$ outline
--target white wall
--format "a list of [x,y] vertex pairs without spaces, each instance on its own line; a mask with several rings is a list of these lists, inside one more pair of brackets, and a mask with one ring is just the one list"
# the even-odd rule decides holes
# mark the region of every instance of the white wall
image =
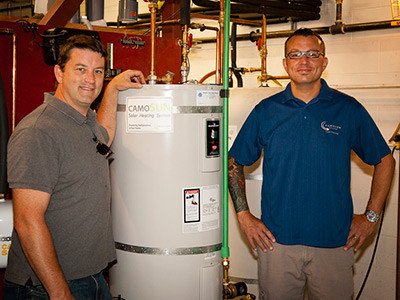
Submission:
[[[400,27],[394,29],[370,31],[335,35],[323,35],[326,45],[329,64],[323,76],[330,85],[356,97],[368,110],[376,122],[386,140],[390,138],[400,120]],[[398,184],[398,168],[388,203],[375,261],[366,285],[360,299],[395,299],[397,218]],[[390,1],[384,0],[348,1],[343,2],[343,23],[348,24],[392,20]],[[363,213],[368,199],[372,172],[372,168],[363,164],[355,157],[352,164],[352,188],[356,213]],[[189,79],[199,79],[214,68],[215,44],[205,44],[196,46],[190,53],[191,72]],[[279,76],[286,75],[282,65],[284,38],[266,40],[268,53],[267,66],[268,74]],[[358,292],[369,264],[375,240],[375,235],[356,255],[354,282],[355,296]],[[240,248],[240,262],[233,260],[231,276],[249,279],[256,279],[255,262],[249,247],[247,252]],[[260,58],[255,44],[247,41],[238,42],[237,66],[242,67],[260,67]],[[321,8],[321,19],[317,21],[298,23],[296,28],[330,26],[335,22],[336,15],[335,0],[323,1]],[[245,88],[258,88],[257,73],[248,73],[242,76]],[[237,243],[238,234],[230,232],[234,245],[231,249],[232,259],[239,258],[235,250],[239,250]],[[291,29],[291,24],[267,26],[267,31],[271,32]],[[248,33],[256,28],[239,27],[239,33]],[[247,180],[248,184],[256,189],[260,188],[257,183]],[[258,197],[258,193],[252,190],[248,191],[249,197]],[[194,37],[205,37],[206,33],[193,32]],[[230,220],[231,227],[237,227],[234,220]],[[215,78],[210,78],[207,82],[213,83]],[[268,82],[271,87],[277,86],[272,82]],[[281,82],[284,86],[288,83],[283,80]],[[395,86],[392,88],[385,88],[385,86]],[[250,285],[256,293],[257,289]],[[249,265],[254,266],[249,270]]]
[[[386,140],[390,138],[400,120],[400,27],[396,28],[335,35],[323,35],[327,49],[326,54],[329,60],[329,65],[323,76],[330,85],[356,97],[371,114]],[[394,300],[396,284],[396,255],[398,188],[398,164],[387,207],[381,235],[374,264],[363,292],[360,298],[365,300],[380,299]],[[343,5],[343,24],[351,24],[392,20],[390,0],[344,0]],[[352,190],[356,213],[363,213],[368,199],[372,172],[372,168],[363,163],[355,156],[352,163]],[[199,79],[210,71],[215,69],[215,44],[199,44],[190,53],[191,72],[188,79]],[[279,76],[286,75],[282,63],[284,38],[267,39],[267,48],[268,52],[267,67],[268,74]],[[369,265],[376,235],[356,255],[355,274],[354,279],[356,296]],[[260,58],[255,44],[248,41],[238,42],[237,67],[260,67]],[[247,250],[239,249],[242,262],[232,261],[231,277],[247,277],[241,275],[250,275],[249,279],[256,279],[255,264],[249,246]],[[298,28],[328,26],[334,24],[336,16],[336,5],[334,0],[323,1],[320,20],[295,24]],[[242,76],[245,88],[258,88],[257,73],[248,73]],[[282,25],[271,25],[266,28],[268,32],[291,29],[292,23]],[[230,249],[232,259],[239,257],[234,250],[239,248],[237,241],[239,235],[231,231],[234,247]],[[192,31],[194,37],[215,36],[212,34]],[[247,33],[256,29],[254,28],[238,27],[239,33]],[[258,189],[258,183],[247,180],[248,185]],[[248,191],[249,197],[258,197],[258,192]],[[234,220],[230,220],[231,227],[237,227]],[[210,78],[207,82],[213,83],[215,78]],[[272,82],[268,82],[271,87],[277,86]],[[285,86],[288,82],[283,80],[280,82]],[[396,156],[398,162],[399,158],[397,151]],[[254,266],[249,270],[249,265]]]
[[[329,64],[323,76],[329,84],[338,88],[344,92],[355,96],[368,110],[376,122],[386,140],[390,138],[400,120],[400,28],[385,30],[380,30],[334,35],[323,35],[326,45]],[[374,264],[362,295],[359,299],[395,299],[396,252],[398,192],[398,169],[388,203],[388,204]],[[390,1],[360,0],[343,2],[343,23],[350,24],[388,20],[392,19]],[[369,196],[372,168],[363,164],[355,157],[352,164],[352,187],[356,213],[363,213]],[[214,68],[213,54],[215,45],[206,44],[192,50],[190,57],[192,70],[190,78],[198,79]],[[267,64],[268,74],[277,76],[286,75],[281,63],[283,55],[283,45],[285,38],[267,40],[268,57]],[[371,256],[374,244],[375,235],[366,246],[357,253],[356,258],[354,282],[356,295],[365,276]],[[260,67],[260,61],[255,43],[244,41],[238,44],[238,57],[237,66],[242,67]],[[332,25],[335,21],[335,0],[323,1],[321,17],[319,21],[297,23],[297,28],[304,26],[309,28]],[[257,88],[258,84],[256,80],[258,74],[250,73],[244,75],[244,86]],[[243,263],[243,268],[233,268],[231,275],[237,277],[246,274],[255,274]],[[267,32],[292,29],[290,24],[267,26]],[[244,252],[251,264],[255,266],[249,250]],[[382,88],[393,84],[394,88]],[[232,261],[233,267],[239,263]],[[254,194],[253,190],[249,192],[250,196]],[[232,248],[232,257],[236,257]],[[276,85],[271,81],[271,87]],[[251,185],[258,187],[255,182]],[[214,82],[212,78],[207,82]],[[362,87],[357,89],[350,87]],[[235,237],[234,233],[230,234]]]
[[[327,80],[328,84],[356,97],[368,109],[387,141],[400,121],[400,26],[391,29],[360,32],[335,35],[322,35],[327,47],[326,55],[329,60],[329,65],[323,76]],[[373,268],[361,298],[367,300],[395,299],[396,252],[398,184],[398,168],[387,206],[385,219]],[[348,25],[359,23],[392,20],[390,0],[344,0],[343,5],[343,23]],[[356,212],[360,213],[364,211],[368,198],[372,171],[371,167],[365,165],[355,157],[352,164],[352,186]],[[192,48],[189,56],[191,69],[189,78],[198,80],[207,73],[215,69],[215,44],[199,44]],[[284,38],[267,39],[268,58],[267,63],[268,74],[279,76],[286,75],[282,65]],[[248,41],[238,42],[237,66],[242,67],[260,67],[260,58],[255,44]],[[324,0],[321,9],[321,20],[302,23],[294,24],[297,28],[328,26],[334,24],[336,16],[336,0]],[[358,252],[355,267],[355,294],[359,290],[371,256],[375,236],[369,240],[369,244]],[[116,0],[106,0],[105,18],[109,21],[115,21],[118,4],[112,3]],[[248,73],[243,76],[244,86],[248,88],[258,88],[257,73]],[[266,30],[270,32],[292,29],[292,24],[269,25]],[[214,32],[201,32],[197,30],[191,30],[195,38],[206,37],[215,37]],[[238,27],[238,33],[248,33],[256,28]],[[141,12],[147,12],[147,4],[139,0],[139,8]],[[217,26],[216,22],[201,20],[191,20],[197,22]],[[232,257],[236,257],[235,248],[231,248]],[[243,254],[252,259],[250,250]],[[230,275],[237,277],[244,276],[238,273]],[[275,83],[269,82],[270,87],[276,87]],[[285,86],[288,82],[282,79],[281,83]],[[206,82],[214,83],[213,77]],[[396,158],[399,159],[397,150]]]

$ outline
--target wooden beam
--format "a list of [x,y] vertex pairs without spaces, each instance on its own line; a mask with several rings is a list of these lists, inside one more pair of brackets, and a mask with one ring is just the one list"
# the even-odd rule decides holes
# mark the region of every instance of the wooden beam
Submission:
[[64,27],[69,21],[73,16],[80,6],[83,0],[57,0],[52,6],[45,16],[43,17],[39,23],[39,25],[49,25],[57,27]]

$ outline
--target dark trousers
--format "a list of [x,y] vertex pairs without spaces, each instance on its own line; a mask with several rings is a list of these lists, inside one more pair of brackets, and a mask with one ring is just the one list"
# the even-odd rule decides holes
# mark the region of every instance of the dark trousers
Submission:
[[[112,298],[110,291],[101,271],[100,273],[79,279],[67,281],[70,290],[75,299],[80,300],[111,300]],[[47,300],[50,298],[42,285],[33,286],[29,285],[22,286],[6,280],[4,281],[3,296],[4,300]]]

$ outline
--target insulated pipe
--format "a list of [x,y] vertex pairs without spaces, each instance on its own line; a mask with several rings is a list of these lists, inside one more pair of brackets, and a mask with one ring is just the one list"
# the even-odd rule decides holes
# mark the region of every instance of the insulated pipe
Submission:
[[240,73],[237,69],[237,44],[236,40],[237,30],[237,24],[235,23],[232,24],[231,43],[232,48],[231,53],[231,63],[233,71],[233,73],[235,76],[237,80],[237,86],[239,87],[243,87],[243,82],[242,77]]
[[7,145],[9,134],[8,114],[3,82],[2,78],[0,73],[0,199],[5,199],[7,191],[7,172],[6,165],[7,149]]
[[182,26],[186,25],[190,25],[190,1],[188,0],[181,0],[180,15],[180,23]]
[[229,258],[228,235],[228,103],[229,97],[228,93],[229,89],[229,40],[230,32],[229,34],[230,20],[230,0],[225,0],[224,19],[224,25],[223,70],[223,88],[222,92],[223,104],[223,143],[222,147],[223,187],[223,208],[222,206],[223,214],[223,236],[221,252],[223,269],[223,274],[224,298],[225,298],[229,283],[229,276],[228,272],[229,268]]
[[342,23],[342,6],[343,0],[336,0],[336,22],[338,22]]
[[335,24],[332,25],[330,31],[332,34],[345,33],[343,32],[342,13],[342,0],[336,0],[336,19]]

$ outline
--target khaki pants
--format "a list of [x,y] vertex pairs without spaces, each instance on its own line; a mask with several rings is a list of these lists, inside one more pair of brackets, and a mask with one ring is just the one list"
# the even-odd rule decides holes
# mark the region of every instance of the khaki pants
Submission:
[[321,248],[298,245],[283,245],[275,243],[274,250],[264,253],[259,249],[258,267],[259,287],[260,291],[259,300],[303,300],[305,286],[307,286],[309,300],[348,300],[352,299],[353,291],[353,274],[354,254],[352,249],[344,252],[343,247],[335,248]]

